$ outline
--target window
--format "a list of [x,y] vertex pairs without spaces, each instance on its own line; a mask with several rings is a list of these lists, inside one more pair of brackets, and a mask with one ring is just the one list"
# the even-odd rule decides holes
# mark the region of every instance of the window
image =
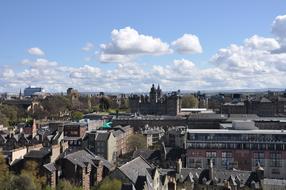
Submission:
[[193,158],[189,159],[189,163],[188,163],[190,168],[201,168],[202,166],[202,161],[200,159],[196,159]]
[[206,152],[206,157],[209,158],[216,158],[217,155],[216,152]]
[[233,156],[232,152],[222,152],[221,165],[226,168],[227,168],[228,170],[229,166],[230,168],[233,162]]
[[281,152],[271,152],[270,155],[270,167],[282,167],[282,162],[281,158],[282,158]]
[[274,174],[275,174],[279,175],[280,173],[280,169],[276,168],[274,169],[272,169],[271,173]]
[[264,161],[265,157],[264,152],[254,152],[253,155],[253,161],[252,165],[255,166],[256,166],[258,162],[259,162],[259,163],[263,168],[265,165],[265,159]]

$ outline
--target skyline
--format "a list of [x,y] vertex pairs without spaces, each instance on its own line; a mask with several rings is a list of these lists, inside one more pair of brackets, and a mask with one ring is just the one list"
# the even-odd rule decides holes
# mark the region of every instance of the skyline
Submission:
[[79,2],[57,1],[42,2],[32,1],[20,2],[12,1],[0,3],[0,22],[1,26],[0,39],[0,92],[16,92],[30,85],[42,87],[48,91],[55,92],[61,92],[72,86],[80,91],[130,92],[134,91],[143,92],[153,83],[158,84],[167,91],[176,89],[187,90],[216,90],[239,89],[285,88],[286,64],[286,4],[279,0],[270,2],[252,1],[229,2],[225,1],[207,2],[191,2],[185,1],[175,2],[151,1],[137,2],[125,1],[120,3],[111,1],[98,3],[90,1]]

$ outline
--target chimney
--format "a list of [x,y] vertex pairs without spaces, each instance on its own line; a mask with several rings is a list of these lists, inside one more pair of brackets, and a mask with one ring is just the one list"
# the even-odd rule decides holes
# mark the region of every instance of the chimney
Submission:
[[37,128],[35,119],[33,119],[32,130],[32,137],[34,138],[36,136],[37,132]]
[[181,172],[182,167],[182,163],[181,159],[178,159],[176,163],[176,171],[179,175]]
[[209,179],[212,180],[213,180],[214,176],[213,175],[213,161],[214,160],[210,159],[209,166]]
[[116,118],[120,117],[119,116],[119,110],[117,108],[116,113]]

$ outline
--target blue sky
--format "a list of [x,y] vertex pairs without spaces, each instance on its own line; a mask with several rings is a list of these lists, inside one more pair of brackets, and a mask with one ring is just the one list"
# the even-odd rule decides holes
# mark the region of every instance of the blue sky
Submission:
[[[266,88],[275,87],[284,88],[282,80],[286,66],[284,49],[286,37],[281,30],[286,32],[286,16],[286,2],[276,0],[268,1],[222,1],[130,1],[34,1],[30,0],[24,1],[0,1],[0,91],[16,91],[28,85],[42,86],[48,91],[62,91],[71,86],[82,91],[143,91],[153,83],[161,83],[163,88],[170,90],[179,88],[187,90],[246,88]],[[130,45],[128,40],[135,36],[134,32],[140,35],[151,37],[150,41],[144,43],[144,37]],[[42,51],[43,55],[36,52],[28,52],[32,47]],[[107,54],[113,57],[110,61],[99,56]],[[82,49],[87,43],[92,44],[87,52]],[[111,39],[113,30],[119,31],[114,35],[115,41]],[[201,51],[198,48],[195,37],[197,37]],[[110,45],[106,48],[102,48],[101,44]],[[279,55],[272,53],[279,49]],[[278,23],[274,30],[274,20]],[[180,43],[172,43],[181,38]],[[223,47],[227,54],[220,51]],[[245,39],[249,39],[249,44],[245,43]],[[120,55],[120,60],[113,58]],[[189,37],[182,38],[185,33]],[[122,44],[124,36],[128,36],[125,40]],[[252,51],[252,55],[245,54]]]

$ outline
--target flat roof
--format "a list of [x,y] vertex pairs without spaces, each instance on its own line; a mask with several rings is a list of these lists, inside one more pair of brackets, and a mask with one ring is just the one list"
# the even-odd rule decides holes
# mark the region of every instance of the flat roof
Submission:
[[204,108],[181,108],[181,111],[191,111],[189,112],[196,111],[205,111],[208,109]]
[[189,133],[196,134],[230,134],[273,134],[286,135],[286,130],[239,130],[221,129],[187,129],[188,134]]

